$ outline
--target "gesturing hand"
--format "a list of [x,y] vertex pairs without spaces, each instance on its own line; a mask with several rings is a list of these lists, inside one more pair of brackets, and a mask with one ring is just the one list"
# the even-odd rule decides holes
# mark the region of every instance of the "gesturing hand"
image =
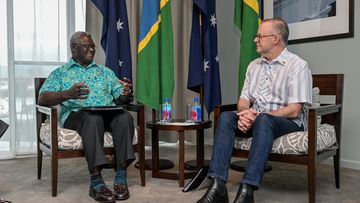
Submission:
[[72,99],[83,99],[87,98],[88,93],[89,95],[89,90],[88,86],[85,85],[84,82],[80,82],[82,83],[76,83],[66,92],[67,94],[67,98]]
[[123,86],[123,90],[122,95],[131,96],[132,96],[133,93],[132,84],[130,80],[128,78],[124,77],[124,78],[118,80],[121,85]]

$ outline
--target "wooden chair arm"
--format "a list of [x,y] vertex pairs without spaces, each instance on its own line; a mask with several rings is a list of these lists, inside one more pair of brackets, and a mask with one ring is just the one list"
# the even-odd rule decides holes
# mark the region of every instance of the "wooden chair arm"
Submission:
[[37,111],[44,114],[51,116],[53,110],[54,111],[56,112],[54,113],[57,113],[57,109],[55,107],[51,106],[45,106],[39,105],[35,105]]
[[129,111],[137,112],[141,112],[139,111],[143,110],[144,106],[141,104],[135,104],[129,103],[131,104],[120,104],[116,106],[120,106],[123,107]]
[[[44,115],[46,115],[49,117],[50,127],[50,134],[51,132],[50,141],[51,145],[50,148],[52,155],[53,156],[57,154],[58,148],[58,136],[57,131],[58,127],[57,108],[55,107],[49,106],[35,105],[38,122],[38,127],[37,125],[38,131],[38,136],[40,136],[40,130],[41,126],[45,119],[44,120]],[[41,143],[40,138],[40,137],[38,137],[38,139]]]
[[342,106],[341,104],[335,104],[333,105],[326,105],[318,107],[313,108],[309,108],[309,114],[310,116],[310,112],[314,112],[316,115],[314,116],[319,116],[326,115],[338,112],[341,110]]
[[[338,122],[340,122],[341,118],[342,105],[340,104],[336,104],[334,105],[328,105],[312,108],[309,109],[308,126],[308,154],[309,158],[312,157],[314,158],[317,152],[317,131],[318,127],[317,124],[317,117],[320,116],[331,116],[331,121],[329,124],[336,126],[340,126]],[[339,130],[341,129],[336,129],[336,134],[338,143],[340,143],[340,134]]]
[[237,110],[237,104],[227,104],[223,105],[219,105],[215,107],[215,112],[217,109],[220,113],[226,111],[233,111]]

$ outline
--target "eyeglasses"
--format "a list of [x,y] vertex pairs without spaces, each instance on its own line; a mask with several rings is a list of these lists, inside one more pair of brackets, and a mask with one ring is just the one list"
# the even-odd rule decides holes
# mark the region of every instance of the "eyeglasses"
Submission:
[[260,40],[264,38],[276,36],[275,34],[271,34],[267,35],[263,34],[265,35],[258,34],[256,36],[255,34],[254,40]]
[[87,50],[91,49],[90,48],[94,49],[97,47],[93,44],[76,44],[76,46],[79,46]]

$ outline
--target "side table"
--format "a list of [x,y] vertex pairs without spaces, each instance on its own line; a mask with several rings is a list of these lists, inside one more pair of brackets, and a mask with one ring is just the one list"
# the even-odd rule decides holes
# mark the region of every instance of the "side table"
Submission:
[[[196,159],[198,170],[204,166],[204,129],[211,128],[213,122],[209,121],[204,121],[200,123],[184,123],[185,119],[175,119],[170,123],[162,123],[151,121],[146,122],[146,127],[152,130],[152,177],[159,178],[171,179],[175,180],[179,180],[179,186],[182,187],[184,186],[184,179],[188,179],[194,177],[196,174],[196,172],[184,172],[184,163],[185,143],[184,145],[185,137],[185,131],[196,130],[197,141],[196,146]],[[178,131],[179,147],[179,169],[178,173],[159,171],[159,130],[166,131]]]

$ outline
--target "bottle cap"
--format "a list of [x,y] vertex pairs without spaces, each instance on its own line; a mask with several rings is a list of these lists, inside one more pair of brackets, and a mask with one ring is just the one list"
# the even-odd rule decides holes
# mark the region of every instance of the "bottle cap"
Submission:
[[164,101],[167,102],[169,101],[169,98],[167,97],[165,97]]
[[198,102],[198,97],[194,97],[194,102]]

